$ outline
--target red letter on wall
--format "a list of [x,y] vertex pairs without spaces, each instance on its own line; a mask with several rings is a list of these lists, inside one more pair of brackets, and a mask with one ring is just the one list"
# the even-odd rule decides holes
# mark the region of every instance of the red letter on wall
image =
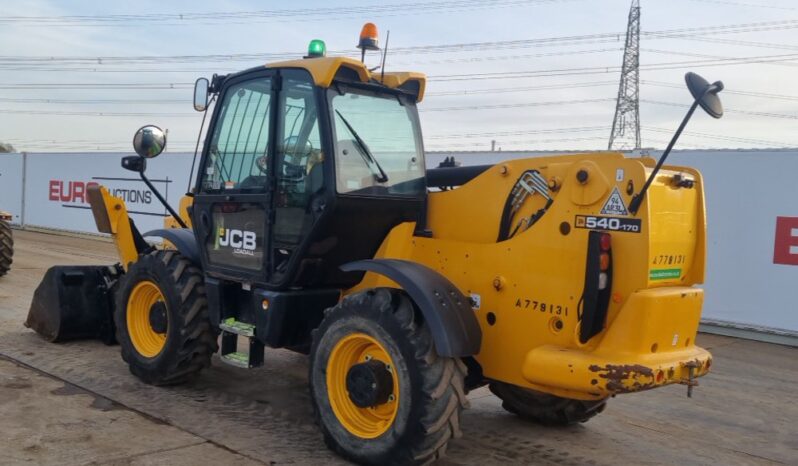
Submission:
[[54,201],[58,201],[59,199],[58,195],[60,191],[61,181],[57,180],[50,180],[49,187],[49,200]]
[[776,226],[774,257],[773,262],[775,264],[798,265],[798,217],[777,217]]

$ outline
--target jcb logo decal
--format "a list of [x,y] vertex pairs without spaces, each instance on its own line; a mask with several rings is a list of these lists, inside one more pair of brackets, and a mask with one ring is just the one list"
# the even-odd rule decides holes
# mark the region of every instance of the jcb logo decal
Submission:
[[255,232],[238,230],[238,229],[219,228],[218,233],[218,245],[225,247],[230,247],[234,249],[233,253],[252,255],[252,251],[256,250],[256,236]]

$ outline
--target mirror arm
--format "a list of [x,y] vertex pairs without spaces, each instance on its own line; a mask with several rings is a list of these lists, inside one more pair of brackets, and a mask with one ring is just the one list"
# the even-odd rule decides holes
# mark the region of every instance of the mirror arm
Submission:
[[[629,210],[632,215],[636,215],[641,205],[645,195],[653,180],[663,165],[667,157],[671,151],[676,141],[677,141],[686,125],[692,116],[699,104],[700,98],[694,101],[681,123],[679,127],[651,173],[639,193],[634,196],[629,205]],[[705,94],[715,89],[714,85],[706,89]]]
[[143,170],[139,172],[141,178],[148,187],[169,212],[173,217],[181,226],[183,228],[189,228],[186,224],[174,209],[170,206],[166,200],[160,193],[157,189],[146,176]]

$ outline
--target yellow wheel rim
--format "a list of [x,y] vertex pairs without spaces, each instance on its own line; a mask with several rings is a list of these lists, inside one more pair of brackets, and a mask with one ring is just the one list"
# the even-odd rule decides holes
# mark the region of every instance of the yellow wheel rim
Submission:
[[[326,378],[328,395],[331,406],[338,420],[351,434],[364,439],[373,439],[385,433],[393,423],[397,415],[399,404],[399,386],[395,366],[387,351],[375,338],[363,333],[355,333],[346,336],[336,343],[330,354],[327,364]],[[391,396],[387,402],[373,407],[363,408],[357,406],[349,397],[346,382],[349,369],[354,365],[365,362],[374,358],[384,363],[392,373],[393,387]]]
[[166,333],[157,333],[150,324],[150,311],[152,306],[158,302],[164,302],[164,298],[158,286],[154,282],[146,280],[139,283],[132,290],[127,301],[126,320],[128,332],[132,343],[138,353],[143,356],[149,358],[155,357],[162,351],[166,341]]

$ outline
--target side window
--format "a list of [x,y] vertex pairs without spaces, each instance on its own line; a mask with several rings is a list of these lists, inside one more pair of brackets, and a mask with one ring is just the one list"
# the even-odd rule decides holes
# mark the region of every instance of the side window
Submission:
[[276,271],[287,264],[293,250],[307,234],[312,224],[313,218],[309,207],[314,194],[323,188],[323,174],[322,169],[324,158],[321,148],[317,108],[315,98],[314,89],[309,76],[305,78],[299,73],[285,73],[280,96],[278,133],[280,138],[277,145],[277,187],[275,195],[275,210],[276,220],[273,231],[274,242],[277,249],[275,256]]
[[239,189],[263,190],[267,182],[268,165],[269,129],[271,93],[271,78],[260,78],[231,86],[226,92],[218,120],[211,138],[210,150],[203,171],[202,190],[209,191]]

